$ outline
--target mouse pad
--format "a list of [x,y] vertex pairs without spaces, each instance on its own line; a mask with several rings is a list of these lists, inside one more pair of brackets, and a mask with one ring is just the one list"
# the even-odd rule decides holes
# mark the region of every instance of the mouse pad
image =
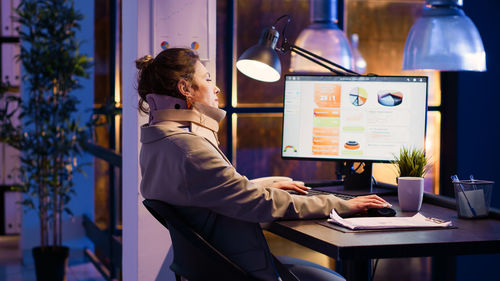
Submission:
[[444,227],[446,228],[440,227],[430,227],[408,228],[396,228],[374,229],[362,229],[352,230],[329,222],[325,220],[326,221],[320,221],[316,222],[316,223],[329,228],[332,229],[345,233],[353,233],[374,232],[390,232],[411,231],[427,230],[448,229],[453,229],[457,228],[456,226]]

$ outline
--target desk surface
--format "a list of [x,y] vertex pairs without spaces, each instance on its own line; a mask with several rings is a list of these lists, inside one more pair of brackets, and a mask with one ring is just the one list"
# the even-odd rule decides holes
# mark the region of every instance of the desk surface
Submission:
[[[407,257],[453,255],[500,253],[500,220],[490,219],[459,219],[455,210],[424,203],[420,212],[424,216],[437,218],[445,220],[451,220],[457,228],[449,229],[415,230],[403,230],[368,232],[344,232],[327,227],[318,223],[326,220],[304,220],[276,221],[269,225],[269,231],[338,260]],[[397,216],[411,216],[415,214],[411,212],[400,212],[396,196],[383,196],[398,212]]]

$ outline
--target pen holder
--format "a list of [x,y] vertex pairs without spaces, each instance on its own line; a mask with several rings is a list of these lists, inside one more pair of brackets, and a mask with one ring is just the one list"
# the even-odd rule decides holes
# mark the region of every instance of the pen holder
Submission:
[[491,200],[492,189],[493,187],[494,181],[476,180],[463,180],[454,182],[454,188],[456,201],[456,205],[458,216],[462,218],[476,218],[487,217]]

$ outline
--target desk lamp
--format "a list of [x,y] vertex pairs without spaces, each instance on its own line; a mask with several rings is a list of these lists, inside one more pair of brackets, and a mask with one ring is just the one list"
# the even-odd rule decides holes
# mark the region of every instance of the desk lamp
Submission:
[[[291,51],[321,66],[338,75],[354,75],[358,76],[359,74],[302,48],[290,43],[287,39],[285,33],[286,27],[291,20],[290,15],[283,15],[277,19],[271,27],[263,29],[259,42],[245,51],[236,62],[236,66],[240,72],[254,79],[265,82],[274,82],[279,80],[281,76],[281,63],[277,54],[277,51],[284,53]],[[280,47],[276,47],[280,36],[275,27],[280,20],[287,18],[287,21],[282,31],[283,37]]]
[[403,59],[403,70],[420,69],[433,69],[447,71],[486,71],[486,61],[484,48],[481,38],[477,29],[469,17],[467,17],[462,9],[463,0],[426,0],[426,5],[421,16],[412,27],[407,38],[405,45]]

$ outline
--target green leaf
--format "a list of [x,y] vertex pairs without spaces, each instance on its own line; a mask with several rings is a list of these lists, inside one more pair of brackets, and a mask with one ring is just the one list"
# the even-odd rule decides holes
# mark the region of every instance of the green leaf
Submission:
[[399,155],[395,155],[395,160],[391,162],[396,166],[399,177],[424,177],[428,169],[428,161],[423,150],[414,148],[401,147]]

